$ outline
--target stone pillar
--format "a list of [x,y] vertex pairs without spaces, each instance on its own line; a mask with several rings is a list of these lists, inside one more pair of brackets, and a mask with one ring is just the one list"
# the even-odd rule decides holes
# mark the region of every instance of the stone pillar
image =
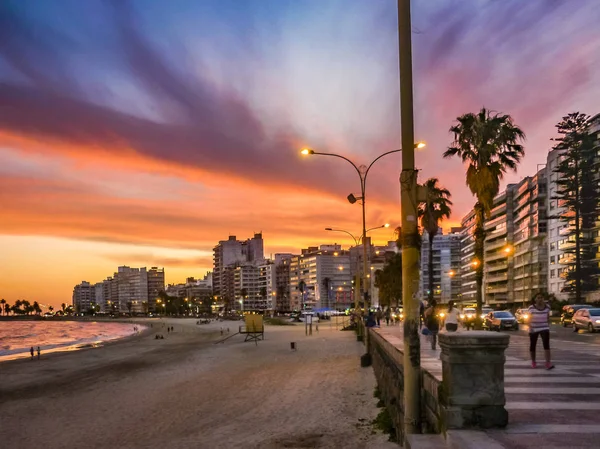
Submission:
[[508,423],[508,413],[505,408],[504,378],[505,350],[509,343],[509,336],[505,334],[478,331],[439,334],[439,344],[441,348],[443,379],[440,395],[441,422],[444,429],[505,427]]

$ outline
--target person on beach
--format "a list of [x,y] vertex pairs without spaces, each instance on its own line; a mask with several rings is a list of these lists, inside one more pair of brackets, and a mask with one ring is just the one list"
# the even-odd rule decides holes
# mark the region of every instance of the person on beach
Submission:
[[545,369],[550,370],[555,367],[551,362],[551,355],[549,339],[550,339],[549,325],[550,307],[546,304],[543,293],[537,293],[532,300],[532,304],[528,310],[530,319],[529,324],[530,349],[531,363],[532,368],[536,368],[536,349],[538,337],[541,337],[545,355]]
[[34,350],[33,345],[30,349],[31,359],[32,360],[34,360]]
[[450,300],[448,304],[448,308],[445,317],[445,328],[447,332],[456,332],[458,328],[458,322],[459,316],[458,309],[454,305],[454,301]]
[[37,359],[40,360],[41,353],[40,346],[38,346],[37,349]]
[[437,337],[439,330],[439,319],[435,312],[436,300],[432,299],[429,304],[429,306],[424,312],[424,317],[425,325],[429,331],[429,336],[431,344],[431,349],[434,350],[436,349]]

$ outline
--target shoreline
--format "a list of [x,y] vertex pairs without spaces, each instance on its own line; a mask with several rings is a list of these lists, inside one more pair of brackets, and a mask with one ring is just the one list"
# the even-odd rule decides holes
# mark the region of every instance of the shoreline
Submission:
[[[123,336],[97,342],[73,344],[63,346],[59,346],[54,348],[41,350],[41,357],[46,359],[56,357],[67,354],[71,354],[86,350],[97,349],[141,338],[148,334],[148,331],[153,329],[147,324],[139,323],[139,327],[144,327],[136,333],[134,332],[128,335]],[[0,355],[0,367],[15,363],[21,363],[25,361],[31,361],[31,357],[29,352],[19,352],[19,353]],[[37,353],[33,358],[37,361]],[[14,357],[10,358],[3,359],[3,357]],[[131,324],[129,323],[121,323],[124,324]]]

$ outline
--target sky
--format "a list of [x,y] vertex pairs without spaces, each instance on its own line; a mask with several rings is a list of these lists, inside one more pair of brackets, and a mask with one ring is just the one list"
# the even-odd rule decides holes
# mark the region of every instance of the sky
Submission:
[[[324,231],[325,226],[344,229],[358,236],[361,231],[361,207],[346,200],[348,193],[360,194],[359,178],[353,168],[342,159],[299,155],[301,147],[342,154],[361,166],[400,145],[397,15],[396,0],[193,0],[85,1],[5,0],[0,3],[0,296],[11,303],[20,298],[54,305],[70,301],[73,286],[83,280],[98,282],[112,274],[119,265],[165,267],[167,282],[183,282],[187,276],[199,277],[212,268],[212,248],[231,234],[242,240],[262,231],[267,255],[330,243],[351,244],[351,237]],[[524,158],[517,172],[506,175],[503,186],[535,172],[538,164],[544,164],[559,118],[574,110],[596,115],[600,102],[600,3],[596,0],[413,0],[412,25],[416,139],[428,142],[416,157],[420,181],[434,176],[452,192],[453,214],[443,227],[457,225],[475,202],[465,185],[462,162],[441,157],[453,140],[449,130],[457,116],[484,108],[511,115],[527,136]],[[393,239],[393,229],[400,224],[399,185],[400,153],[379,159],[367,177],[367,228],[390,222],[391,228],[374,231],[371,236],[376,245]]]

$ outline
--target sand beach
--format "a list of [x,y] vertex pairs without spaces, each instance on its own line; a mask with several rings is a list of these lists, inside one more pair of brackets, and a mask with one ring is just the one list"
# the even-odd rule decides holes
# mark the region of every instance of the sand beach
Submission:
[[[374,396],[375,380],[371,369],[359,368],[359,358],[365,347],[356,341],[354,334],[323,325],[311,336],[304,336],[304,326],[266,326],[266,339],[255,345],[238,335],[220,344],[214,343],[222,338],[220,329],[229,327],[231,333],[237,331],[238,322],[215,322],[205,325],[196,325],[196,319],[155,319],[147,322],[153,326],[141,335],[98,348],[50,355],[39,360],[20,360],[0,364],[0,415],[3,448],[216,448],[391,448],[399,446],[387,441],[387,436],[373,432],[371,422],[378,412]],[[175,333],[166,333],[166,326],[175,326]],[[297,342],[297,352],[290,349],[290,341]],[[164,340],[154,340],[155,333],[164,334]]]

